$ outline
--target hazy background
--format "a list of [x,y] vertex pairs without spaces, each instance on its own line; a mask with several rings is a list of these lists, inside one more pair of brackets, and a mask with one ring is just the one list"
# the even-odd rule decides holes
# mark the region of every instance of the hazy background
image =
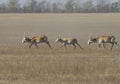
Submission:
[[1,1],[0,4],[0,13],[103,13],[116,12],[120,12],[120,0],[4,0],[6,1]]
[[[44,0],[47,1],[52,2],[57,1],[64,2],[68,0]],[[29,0],[19,0],[20,3],[24,3],[28,1],[31,1]],[[10,0],[2,0],[0,1],[1,3],[6,2]],[[117,0],[105,0],[107,1],[114,2],[115,1],[119,1]],[[89,1],[87,0],[79,0],[83,2],[85,1]],[[91,0],[95,2],[97,1],[95,0]],[[42,0],[38,0],[36,1],[40,1]]]

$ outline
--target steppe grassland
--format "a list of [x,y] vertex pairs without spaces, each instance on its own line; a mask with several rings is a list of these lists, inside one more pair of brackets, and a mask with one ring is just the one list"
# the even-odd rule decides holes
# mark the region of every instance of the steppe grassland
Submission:
[[[88,39],[88,35],[93,32],[93,37],[98,36],[102,34],[108,34],[106,35],[113,34],[116,38],[116,39],[119,45],[120,41],[120,33],[119,35],[120,27],[120,14],[113,14],[109,13],[107,14],[0,14],[0,49],[0,83],[3,84],[58,84],[109,84],[118,84],[120,81],[120,55],[119,48],[114,47],[112,52],[108,49],[105,50],[102,48],[99,49],[97,45],[95,44],[89,46],[86,44]],[[30,50],[28,47],[28,44],[21,44],[22,36],[26,35],[31,37],[35,35],[42,35],[40,34],[45,34],[48,36],[53,49],[49,49],[48,45],[42,44],[39,45],[39,49],[37,49],[33,46]],[[78,47],[75,51],[72,46],[68,46],[67,49],[61,48],[60,49],[60,44],[56,44],[54,43],[55,39],[59,36],[64,37],[76,37],[78,40],[80,44],[84,49],[85,50],[80,50]],[[107,47],[109,48],[109,43]]]

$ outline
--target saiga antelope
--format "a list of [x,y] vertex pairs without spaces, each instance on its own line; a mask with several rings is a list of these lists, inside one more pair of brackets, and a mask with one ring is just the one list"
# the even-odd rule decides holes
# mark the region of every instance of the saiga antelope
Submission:
[[37,49],[38,47],[38,45],[36,44],[42,43],[46,43],[49,47],[50,49],[51,47],[51,46],[48,40],[48,37],[44,35],[40,35],[42,36],[35,36],[31,38],[28,37],[24,37],[22,41],[22,43],[30,43],[29,47],[30,49],[32,45],[35,45]]
[[76,45],[82,49],[83,49],[78,42],[76,38],[62,38],[58,37],[55,41],[57,44],[58,42],[62,43],[62,44],[66,49],[66,45],[73,45],[75,50],[76,46]]
[[98,43],[100,49],[101,44],[103,44],[103,47],[106,48],[105,45],[107,43],[108,43],[112,44],[111,49],[111,51],[115,43],[117,46],[117,42],[115,41],[115,37],[112,35],[110,35],[106,36],[108,35],[104,35],[102,36],[98,36],[100,37],[92,38],[91,35],[88,41],[88,44],[94,43]]

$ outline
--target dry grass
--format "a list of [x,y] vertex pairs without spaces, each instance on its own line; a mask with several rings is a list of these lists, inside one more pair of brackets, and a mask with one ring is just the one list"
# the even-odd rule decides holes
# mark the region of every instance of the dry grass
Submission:
[[9,81],[8,84],[14,84],[18,83],[22,84],[24,82],[29,84],[31,81],[31,84],[35,83],[35,84],[39,83],[46,84],[74,84],[72,83],[81,84],[79,83],[86,84],[97,84],[95,83],[99,84],[103,83],[104,84],[108,83],[112,84],[116,84],[120,82],[119,80],[120,76],[120,63],[119,52],[117,51],[110,52],[109,50],[105,52],[104,50],[87,50],[82,51],[78,49],[74,50],[70,49],[65,50],[64,48],[63,50],[57,49],[51,49],[53,50],[47,49],[40,49],[38,50],[34,48],[32,49],[24,48],[18,48],[14,47],[14,49],[1,47],[0,54],[1,52],[0,62],[1,60],[0,65],[1,68],[0,73],[0,79],[2,82],[0,83],[6,84],[6,81]]
[[[94,47],[90,46],[86,46],[86,44],[88,37],[87,37],[90,32],[92,32],[96,35],[105,34],[112,34],[116,36],[119,45],[119,31],[120,23],[119,25],[120,19],[119,14],[64,14],[29,14],[25,14],[21,15],[17,14],[6,14],[2,15],[1,13],[0,18],[0,30],[1,28],[0,35],[0,39],[1,37],[0,44],[0,84],[119,84],[120,80],[120,54],[119,49],[114,48],[113,51],[109,50],[110,49],[104,50],[103,48],[99,49],[96,45]],[[30,49],[29,49],[27,44],[21,45],[21,41],[23,34],[26,34],[31,36],[40,34],[42,33],[46,33],[49,37],[50,43],[52,44],[53,48],[54,49],[49,49],[48,46],[47,46],[43,44],[39,45],[39,50],[34,47]],[[66,49],[62,48],[60,48],[59,44],[55,44],[54,41],[59,33],[62,37],[66,36],[70,36],[77,37],[82,47],[84,47],[84,50],[80,50],[78,47],[75,51],[71,46]]]

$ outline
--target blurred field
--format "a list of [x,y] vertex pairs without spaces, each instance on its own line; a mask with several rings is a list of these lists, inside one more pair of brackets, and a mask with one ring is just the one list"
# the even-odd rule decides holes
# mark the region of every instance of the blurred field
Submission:
[[[119,48],[114,47],[112,52],[109,48],[109,43],[106,50],[102,48],[97,48],[99,47],[95,44],[89,46],[87,45],[88,35],[93,32],[93,37],[105,34],[106,35],[111,35],[111,34],[115,36],[118,43],[119,45],[120,43],[120,33],[119,35],[120,27],[120,14],[118,13],[115,14],[109,13],[105,14],[0,14],[0,84],[119,84],[120,80],[120,52]],[[49,49],[47,45],[43,44],[39,44],[39,49],[36,49],[33,45],[31,49],[27,48],[29,44],[22,44],[21,41],[24,35],[31,37],[36,35],[40,35],[45,33],[48,37],[53,48],[54,49]],[[55,40],[58,36],[65,37],[76,37],[78,40],[80,44],[84,49],[85,50],[80,50],[78,47],[75,51],[72,46],[68,46],[67,49],[61,48],[60,49],[60,44],[55,44]]]

